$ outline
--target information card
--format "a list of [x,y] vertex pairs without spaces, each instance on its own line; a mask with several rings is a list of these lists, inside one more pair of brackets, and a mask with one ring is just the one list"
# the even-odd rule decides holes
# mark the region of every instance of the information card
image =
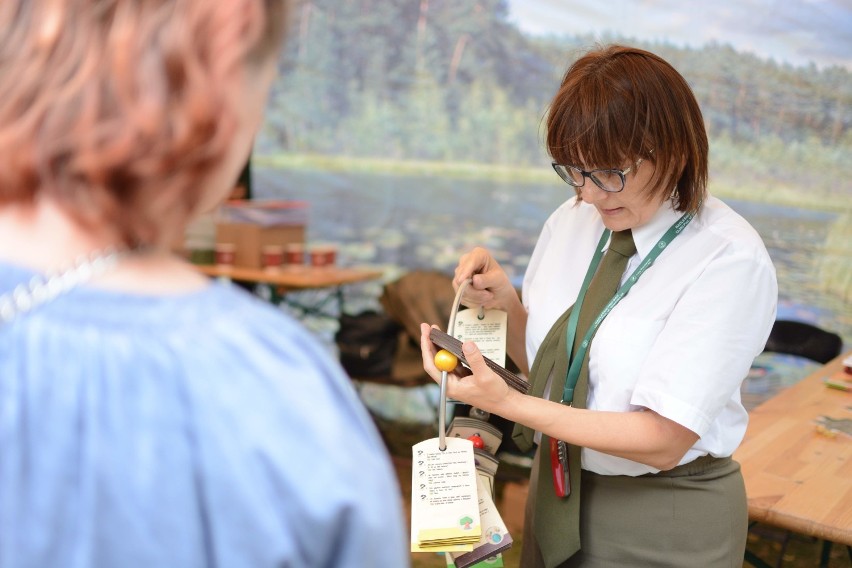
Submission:
[[507,312],[498,309],[482,310],[475,308],[471,308],[457,312],[455,323],[454,337],[463,342],[469,340],[474,342],[484,356],[490,359],[502,367],[506,365],[507,319]]
[[411,516],[411,552],[454,552],[471,551],[481,538],[480,507],[473,443],[468,439],[445,437],[446,450],[439,450],[439,438],[426,440],[413,446]]

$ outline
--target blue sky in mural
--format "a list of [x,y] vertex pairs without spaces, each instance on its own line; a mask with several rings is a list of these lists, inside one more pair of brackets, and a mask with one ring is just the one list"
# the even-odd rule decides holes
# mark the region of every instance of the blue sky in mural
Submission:
[[644,40],[664,40],[675,44],[698,47],[712,41],[731,45],[738,50],[796,65],[805,65],[812,62],[821,67],[836,65],[852,70],[852,0],[718,0],[711,2],[672,0],[553,0],[509,0],[510,18],[525,32],[536,35],[587,33],[602,34],[608,32]]

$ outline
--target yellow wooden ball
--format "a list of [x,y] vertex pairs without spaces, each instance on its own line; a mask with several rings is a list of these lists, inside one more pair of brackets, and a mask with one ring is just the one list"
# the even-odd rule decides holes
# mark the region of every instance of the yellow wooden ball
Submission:
[[435,354],[434,361],[435,365],[440,371],[451,372],[458,366],[458,358],[449,351],[442,349]]

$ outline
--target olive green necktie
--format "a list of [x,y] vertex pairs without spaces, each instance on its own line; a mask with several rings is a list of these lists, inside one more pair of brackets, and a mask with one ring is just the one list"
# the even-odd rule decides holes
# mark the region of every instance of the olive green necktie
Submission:
[[[571,492],[568,498],[559,498],[555,495],[549,451],[550,439],[542,434],[540,449],[534,524],[535,535],[547,568],[558,566],[580,549],[579,526],[580,492],[580,447],[568,445]],[[629,259],[636,251],[630,230],[612,233],[609,247],[590,284],[581,308],[572,353],[575,353],[592,323],[616,292]],[[566,346],[566,328],[573,305],[553,325],[539,348],[530,373],[530,395],[542,397],[549,375],[553,377],[549,398],[555,402],[561,399],[563,383],[569,367]],[[585,409],[588,390],[588,356],[583,362],[574,392],[573,407]],[[512,436],[519,447],[526,450],[532,447],[534,431],[524,426],[516,425]]]

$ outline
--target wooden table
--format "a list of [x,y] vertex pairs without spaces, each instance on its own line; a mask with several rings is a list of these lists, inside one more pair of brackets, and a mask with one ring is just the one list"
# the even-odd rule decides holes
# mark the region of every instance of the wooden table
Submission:
[[[268,285],[270,297],[266,298],[277,304],[284,303],[306,315],[336,318],[344,309],[344,300],[342,286],[377,279],[383,277],[383,272],[378,270],[330,266],[316,267],[308,265],[286,266],[276,270],[255,269],[240,267],[221,267],[213,265],[193,265],[202,273],[211,277],[227,278],[231,280],[252,285]],[[325,306],[329,298],[328,294],[312,302],[292,301],[285,298],[287,292],[306,292],[310,290],[316,291],[331,290],[337,301],[337,313],[325,312]]]
[[193,265],[201,272],[212,277],[225,277],[236,281],[268,284],[278,286],[288,290],[298,290],[335,287],[379,278],[383,275],[382,271],[331,266],[321,267],[305,266],[286,266],[274,271],[239,267],[219,267],[215,265]]
[[752,410],[745,440],[733,457],[740,462],[745,480],[750,520],[836,543],[852,545],[852,436],[839,431],[821,432],[815,420],[824,416],[836,419],[852,419],[852,393],[826,387],[823,383],[824,378],[833,376],[842,378],[843,358],[850,356],[850,352],[836,358],[807,377]]

